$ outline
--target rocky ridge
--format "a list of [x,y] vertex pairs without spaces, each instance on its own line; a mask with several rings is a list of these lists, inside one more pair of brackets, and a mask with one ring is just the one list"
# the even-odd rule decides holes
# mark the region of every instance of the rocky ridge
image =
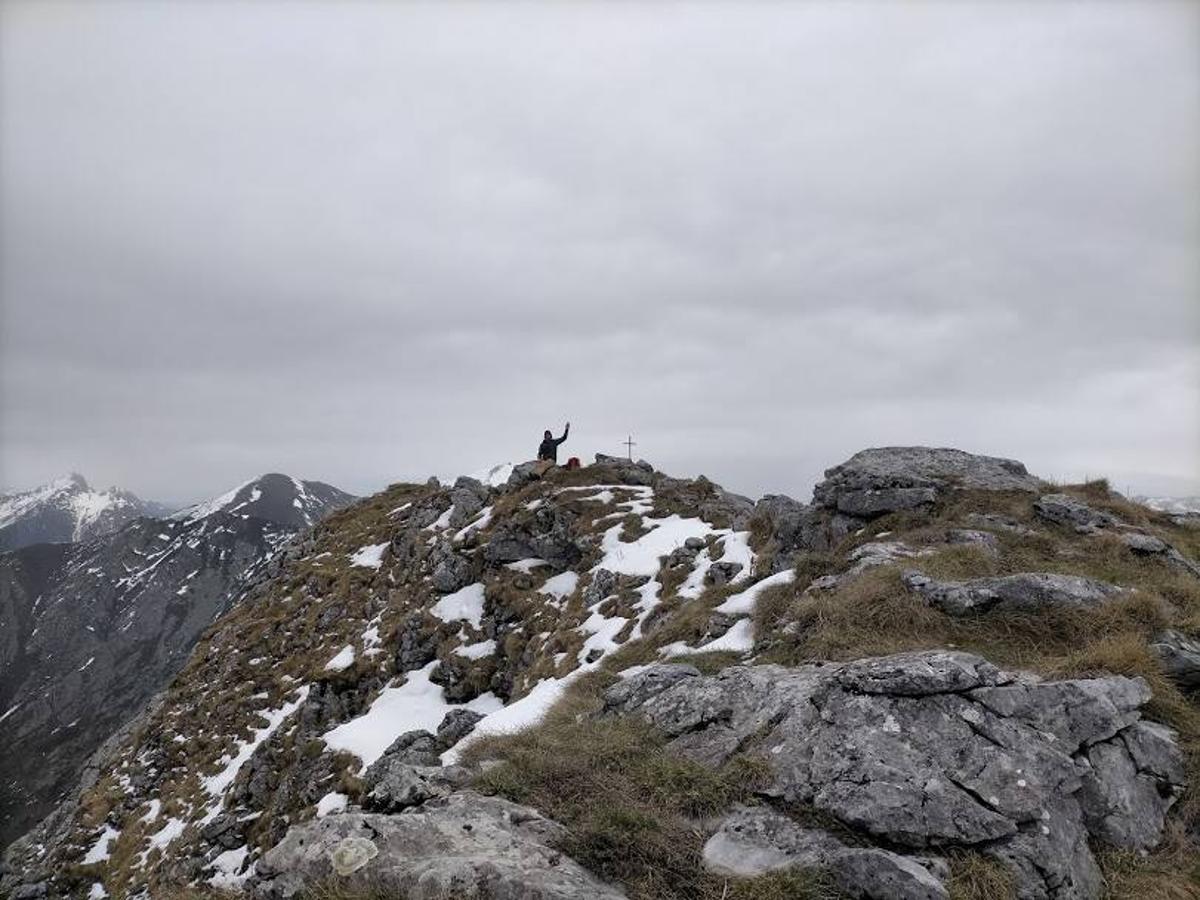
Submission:
[[[332,517],[282,554],[277,569],[207,633],[159,706],[105,757],[105,771],[74,812],[48,823],[11,848],[7,884],[27,896],[150,895],[168,884],[205,883],[271,897],[293,897],[328,879],[392,884],[416,898],[451,889],[473,896],[586,897],[626,895],[602,856],[564,856],[572,822],[475,789],[490,784],[472,746],[504,754],[503,732],[537,723],[556,702],[608,684],[588,714],[598,722],[638,719],[663,735],[670,753],[719,772],[741,763],[766,775],[747,783],[743,801],[692,827],[703,840],[702,864],[732,898],[760,879],[797,866],[825,870],[848,897],[949,897],[963,853],[993,860],[1020,898],[1099,898],[1104,845],[1154,854],[1188,795],[1194,723],[1158,667],[1141,677],[1097,672],[1049,676],[946,646],[854,657],[802,658],[819,627],[805,610],[862,603],[866,588],[940,628],[1006,629],[1048,614],[1170,622],[1184,642],[1194,633],[1192,575],[1163,554],[1144,554],[1106,530],[1084,534],[1034,513],[1045,487],[1013,461],[943,450],[888,448],[864,452],[828,472],[809,505],[778,495],[754,503],[707,482],[672,479],[646,465],[604,458],[584,470],[537,476],[530,466],[516,466],[506,484],[398,485]],[[1192,545],[1163,520],[1105,499],[1131,533],[1156,538],[1190,561]],[[918,644],[936,639],[933,629],[891,639]],[[442,835],[440,856],[427,850],[429,833]],[[1186,734],[1156,720],[1165,710]]]

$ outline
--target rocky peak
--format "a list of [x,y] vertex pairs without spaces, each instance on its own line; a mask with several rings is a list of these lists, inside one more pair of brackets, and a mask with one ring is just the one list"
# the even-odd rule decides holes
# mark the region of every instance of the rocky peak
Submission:
[[224,493],[173,513],[172,518],[190,522],[219,513],[247,518],[256,517],[280,525],[300,528],[309,527],[332,512],[348,505],[357,498],[330,485],[315,481],[306,481],[278,473],[268,473],[244,483]]
[[81,541],[114,532],[136,518],[160,513],[160,506],[143,501],[133,493],[113,487],[103,491],[94,491],[82,475],[71,473],[32,490],[0,497],[0,551],[13,550],[39,543],[55,543]]

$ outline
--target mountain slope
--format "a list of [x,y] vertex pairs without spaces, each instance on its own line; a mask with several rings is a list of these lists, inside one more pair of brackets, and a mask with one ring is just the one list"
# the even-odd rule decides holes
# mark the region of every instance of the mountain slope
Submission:
[[[1098,898],[1102,877],[1161,896],[1195,860],[1195,805],[1178,797],[1195,778],[1200,717],[1161,671],[1152,646],[1164,627],[1200,631],[1200,581],[1190,562],[1200,548],[1196,534],[1093,485],[1053,493],[1017,463],[945,450],[884,447],[829,470],[810,505],[776,495],[754,503],[702,479],[683,481],[610,457],[580,471],[555,470],[542,480],[520,465],[501,489],[463,478],[453,485],[397,485],[322,522],[203,637],[163,698],[103,759],[103,776],[57,818],[13,846],[8,858],[22,882],[77,897],[102,888],[116,898],[198,881],[292,898],[330,878],[391,880],[415,899],[478,883],[485,899],[522,886],[529,898],[809,898],[830,886],[801,869],[824,869],[849,896],[938,898],[975,896],[962,883],[1006,883],[1023,898]],[[762,859],[784,859],[777,873],[756,866]]]
[[139,516],[160,515],[165,511],[160,505],[143,501],[131,493],[114,488],[103,491],[93,491],[81,475],[71,475],[26,492],[0,496],[0,552],[40,543],[81,541],[113,532]]
[[[333,488],[317,491],[286,478],[287,492],[278,491],[277,476],[258,480],[277,498],[305,497],[302,507],[258,502],[254,514],[226,511],[218,505],[204,515],[172,520],[140,518],[114,533],[74,544],[35,544],[0,556],[0,707],[7,748],[0,761],[0,844],[16,838],[51,808],[63,792],[76,783],[83,760],[169,680],[185,661],[198,635],[233,604],[239,592],[262,572],[273,554],[307,522],[344,504],[348,496]],[[277,522],[265,517],[279,508],[285,521]]]

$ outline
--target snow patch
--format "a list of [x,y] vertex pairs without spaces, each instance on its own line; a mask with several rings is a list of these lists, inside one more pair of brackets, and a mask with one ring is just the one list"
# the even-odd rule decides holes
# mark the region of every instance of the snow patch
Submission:
[[577,670],[561,678],[542,679],[532,690],[519,700],[490,712],[477,724],[475,729],[456,745],[443,753],[441,758],[444,765],[456,764],[466,743],[488,734],[507,734],[535,724],[561,696],[567,686],[583,670]]
[[459,620],[469,621],[477,630],[481,627],[485,595],[483,583],[475,583],[445,596],[429,610],[432,614],[443,621],[449,622]]
[[119,836],[121,832],[106,824],[97,840],[89,849],[81,862],[85,865],[106,861],[110,856],[110,846]]
[[243,872],[243,867],[249,853],[247,846],[243,846],[222,852],[215,857],[211,864],[216,873],[209,879],[209,884],[219,888],[231,889],[240,887],[252,873],[253,867]]
[[759,595],[766,590],[773,587],[792,583],[795,579],[795,570],[787,569],[759,581],[744,591],[730,596],[722,603],[716,607],[715,611],[732,615],[750,615],[754,611]]
[[346,645],[332,658],[325,664],[324,669],[327,671],[332,671],[336,672],[345,670],[353,664],[355,660],[355,651],[353,645]]
[[367,545],[361,548],[349,556],[350,565],[377,569],[381,568],[383,554],[388,545],[385,541],[379,544]]
[[[399,735],[412,730],[435,731],[447,712],[456,707],[445,701],[441,687],[429,681],[429,675],[437,664],[436,659],[421,669],[408,672],[404,683],[397,687],[386,687],[363,715],[337,726],[322,736],[330,750],[351,752],[361,760],[363,769],[373,764]],[[487,693],[466,704],[466,708],[485,714],[491,713],[501,706],[501,701],[492,694]]]
[[496,649],[496,642],[490,639],[468,645],[458,647],[452,652],[456,655],[471,659],[478,659],[493,655]]
[[[308,696],[309,686],[305,685],[297,690],[297,698],[275,710],[264,711],[257,714],[267,721],[266,726],[256,729],[248,741],[238,742],[237,749],[232,757],[227,756],[223,758],[224,768],[215,775],[204,778],[203,784],[209,796],[218,801],[223,798],[225,792],[232,783],[242,767],[251,757],[257,748],[273,734],[288,717],[298,710]],[[210,811],[211,818],[215,818],[220,806],[219,801]]]
[[603,558],[591,571],[603,568],[618,574],[654,577],[660,570],[659,559],[684,545],[688,538],[703,538],[712,533],[713,529],[699,518],[683,518],[675,513],[662,519],[643,519],[644,525],[652,530],[632,542],[621,541],[620,536],[624,528],[624,524],[618,524],[606,530],[602,542]]
[[725,651],[730,652],[747,652],[754,649],[752,620],[744,618],[735,623],[724,635],[700,646],[693,647],[681,642],[668,645],[659,650],[661,656],[672,657],[690,654]]
[[577,587],[579,579],[578,573],[569,570],[547,579],[539,590],[540,593],[549,595],[560,601],[574,593]]
[[327,815],[344,811],[347,807],[349,797],[345,794],[336,792],[332,792],[324,796],[318,801],[316,809],[316,817],[321,818]]

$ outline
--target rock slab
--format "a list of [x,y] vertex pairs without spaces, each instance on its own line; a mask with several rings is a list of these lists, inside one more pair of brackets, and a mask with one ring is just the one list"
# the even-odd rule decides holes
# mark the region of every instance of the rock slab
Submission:
[[1117,676],[1052,682],[1005,673],[978,656],[961,652],[934,651],[802,667],[738,666],[707,677],[685,667],[658,666],[629,677],[607,690],[605,715],[639,713],[668,735],[670,749],[708,766],[719,766],[739,752],[764,758],[771,773],[760,793],[788,803],[815,807],[855,831],[889,846],[922,851],[969,846],[1002,860],[1013,870],[1022,900],[1086,900],[1100,896],[1103,882],[1087,839],[1097,837],[1129,849],[1146,849],[1160,840],[1166,813],[1183,789],[1181,754],[1169,729],[1141,721],[1139,709],[1151,698],[1145,681]]
[[937,581],[914,570],[904,573],[903,580],[908,588],[917,593],[931,605],[951,615],[963,615],[991,610],[1027,612],[1049,607],[1076,609],[1097,607],[1125,593],[1123,589],[1109,583],[1082,577],[1052,573],[1025,573],[960,581]]
[[254,896],[271,900],[298,897],[308,888],[332,881],[345,887],[395,890],[410,900],[442,900],[448,896],[468,900],[619,900],[625,893],[597,879],[553,846],[565,837],[565,829],[533,810],[502,799],[464,791],[401,815],[354,813],[335,814],[290,828],[282,842],[263,856],[249,885]]

